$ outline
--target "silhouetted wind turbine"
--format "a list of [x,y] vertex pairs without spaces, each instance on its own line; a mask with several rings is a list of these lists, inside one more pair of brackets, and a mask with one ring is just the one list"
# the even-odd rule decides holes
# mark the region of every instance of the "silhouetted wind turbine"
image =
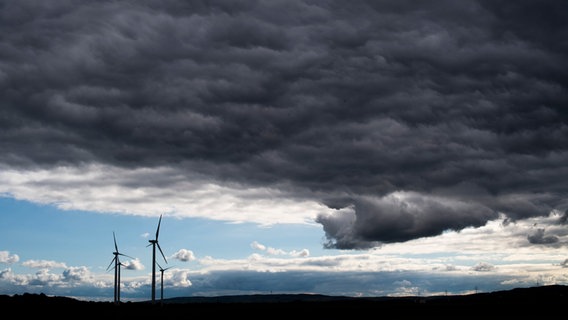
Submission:
[[113,252],[114,256],[114,257],[111,261],[111,262],[107,268],[107,272],[114,262],[114,303],[117,304],[120,302],[120,269],[123,264],[120,261],[119,257],[120,255],[125,256],[131,258],[133,258],[129,256],[121,253],[118,250],[115,233],[113,232],[115,251]]
[[159,263],[156,262],[159,268],[160,268],[161,276],[161,290],[160,301],[162,305],[163,303],[163,283],[164,271],[169,269],[173,267],[174,266],[171,266],[167,268],[162,268]]
[[153,249],[152,254],[152,304],[156,303],[155,302],[155,282],[156,278],[155,274],[156,268],[156,245],[160,251],[165,262],[167,263],[166,257],[165,256],[158,242],[158,239],[160,226],[162,215],[160,215],[160,216],[157,228],[156,233],[155,239],[153,239],[149,240],[150,244],[148,246],[152,245]]

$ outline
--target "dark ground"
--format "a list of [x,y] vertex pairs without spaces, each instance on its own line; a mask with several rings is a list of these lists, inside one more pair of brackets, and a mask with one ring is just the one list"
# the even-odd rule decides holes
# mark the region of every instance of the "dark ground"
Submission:
[[381,319],[403,319],[407,316],[433,316],[449,319],[491,319],[504,316],[506,318],[536,316],[538,320],[550,317],[564,317],[568,307],[568,286],[554,285],[457,296],[405,297],[388,297],[358,298],[312,295],[259,295],[216,297],[212,298],[196,297],[167,299],[161,304],[159,300],[154,304],[147,302],[124,302],[118,305],[111,302],[96,302],[82,301],[65,297],[50,297],[43,294],[0,295],[0,309],[4,315],[11,315],[10,318],[17,317],[31,318],[37,316],[61,319],[93,318],[102,317],[140,317],[145,318],[150,316],[191,318],[197,316],[260,319],[292,317],[300,318],[309,317],[341,318],[366,317]]

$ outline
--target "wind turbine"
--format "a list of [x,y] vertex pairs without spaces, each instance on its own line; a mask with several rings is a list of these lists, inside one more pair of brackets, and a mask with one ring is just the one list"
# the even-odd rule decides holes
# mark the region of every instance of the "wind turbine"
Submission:
[[120,255],[125,256],[131,258],[130,256],[123,254],[119,252],[114,231],[113,230],[113,234],[115,250],[113,253],[114,257],[111,261],[111,262],[107,268],[107,272],[112,265],[114,262],[114,303],[117,304],[120,302],[120,269],[123,264],[120,261],[119,257]]
[[155,272],[156,274],[156,246],[157,246],[165,262],[167,263],[167,260],[158,242],[158,239],[160,226],[162,215],[160,215],[160,216],[156,232],[155,239],[153,239],[149,240],[150,244],[148,246],[152,245],[153,249],[152,254],[152,302],[153,305],[155,302],[155,283],[156,277]]
[[160,301],[162,305],[163,303],[163,283],[164,271],[169,269],[173,267],[171,266],[167,268],[162,268],[160,264],[156,262],[159,268],[160,268],[161,276],[161,290]]

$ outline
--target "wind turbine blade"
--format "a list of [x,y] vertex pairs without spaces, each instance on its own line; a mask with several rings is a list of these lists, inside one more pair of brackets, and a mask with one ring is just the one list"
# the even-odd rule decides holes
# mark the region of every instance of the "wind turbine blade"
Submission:
[[169,266],[171,267],[163,268],[157,261],[156,263],[158,266],[160,270],[161,272],[162,270],[162,272],[172,268],[175,266]]
[[135,258],[125,254],[119,253],[117,254],[123,256],[133,259],[135,259]]
[[113,230],[113,235],[114,241],[115,251],[118,252],[117,242],[116,241],[115,233]]
[[155,240],[158,240],[159,231],[160,227],[161,219],[162,219],[162,215],[160,215],[159,222],[157,227]]
[[156,244],[159,250],[163,257],[165,262],[167,263],[167,260],[158,242],[156,242]]
[[111,262],[107,268],[106,269],[107,271],[110,270],[111,267],[117,258],[116,255],[111,261]]

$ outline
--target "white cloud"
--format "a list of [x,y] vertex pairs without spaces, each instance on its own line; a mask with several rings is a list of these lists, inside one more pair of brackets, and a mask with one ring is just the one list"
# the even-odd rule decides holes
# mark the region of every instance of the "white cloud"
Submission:
[[67,268],[66,264],[65,263],[47,260],[27,260],[22,263],[22,265],[27,267],[34,268],[46,269],[59,268]]
[[190,250],[185,249],[181,249],[179,250],[170,257],[184,262],[191,261],[192,261],[196,259],[193,252]]
[[[289,199],[283,192],[268,188],[248,188],[244,186],[236,186],[222,185],[205,179],[197,174],[193,176],[186,172],[182,174],[191,176],[179,180],[179,172],[171,168],[142,168],[129,170],[107,165],[86,165],[81,167],[59,167],[48,170],[39,169],[22,171],[17,169],[7,168],[0,169],[0,193],[21,200],[44,204],[50,204],[64,210],[85,210],[105,213],[112,212],[133,215],[156,216],[158,212],[167,212],[170,217],[203,217],[209,219],[233,222],[249,222],[265,225],[281,223],[292,223],[301,224],[312,223],[318,213],[329,212],[333,210],[313,201]],[[153,186],[149,181],[164,181],[160,187]],[[50,184],[49,188],[41,188],[43,192],[36,192],[44,184]]]
[[10,254],[10,252],[8,251],[0,251],[0,263],[10,264],[17,263],[19,260],[19,256],[16,254]]
[[124,262],[122,262],[124,268],[128,270],[144,270],[145,268],[145,267],[138,258],[133,260],[131,260]]

